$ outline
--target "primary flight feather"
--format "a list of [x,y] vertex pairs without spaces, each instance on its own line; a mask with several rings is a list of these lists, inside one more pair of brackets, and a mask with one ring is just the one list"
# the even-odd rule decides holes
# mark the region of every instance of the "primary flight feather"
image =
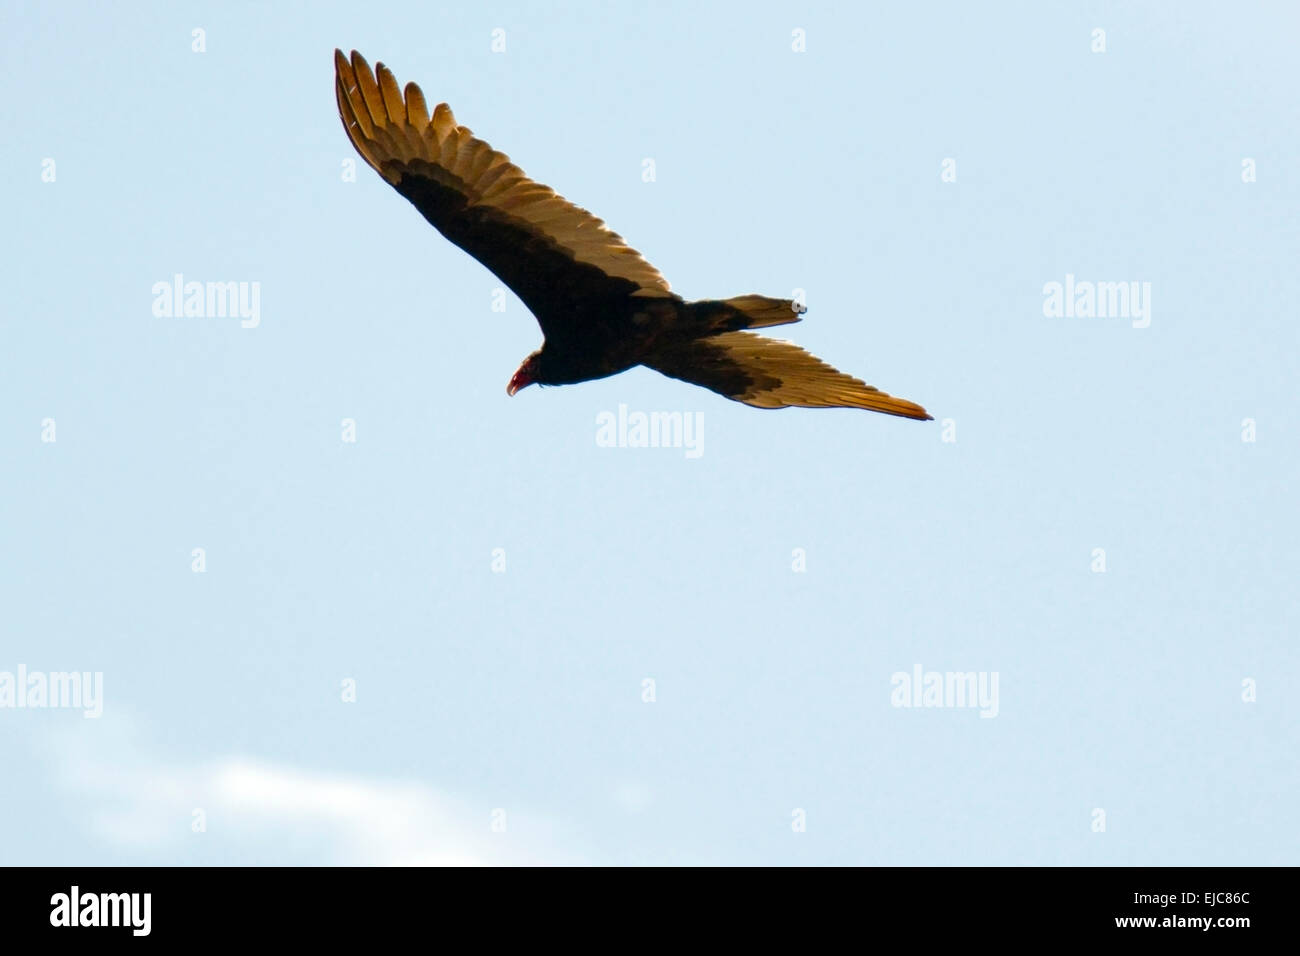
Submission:
[[855,407],[916,419],[931,418],[919,405],[887,394],[837,370],[793,344],[745,331],[798,322],[803,308],[792,301],[757,295],[689,302],[676,295],[659,272],[598,219],[528,177],[506,157],[457,123],[445,102],[430,113],[420,88],[411,82],[402,91],[391,71],[380,62],[374,69],[354,50],[350,58],[335,50],[336,92],[340,116],[351,142],[366,162],[415,206],[436,229],[483,264],[512,289],[534,314],[544,334],[543,346],[525,360],[507,385],[510,396],[529,384],[558,385],[598,379],[641,365],[755,407]]

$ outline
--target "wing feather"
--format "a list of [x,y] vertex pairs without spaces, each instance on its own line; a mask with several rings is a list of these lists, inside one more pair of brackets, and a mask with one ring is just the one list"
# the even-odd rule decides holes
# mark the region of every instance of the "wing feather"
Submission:
[[564,322],[565,312],[581,311],[582,306],[617,295],[673,297],[670,286],[658,271],[599,219],[528,177],[505,156],[458,124],[447,104],[437,104],[431,116],[419,86],[408,82],[403,93],[390,69],[379,63],[374,69],[355,50],[349,58],[336,50],[336,89],[341,120],[355,148],[365,161],[412,202],[431,223],[505,281],[529,305],[548,335]]
[[387,114],[376,79],[365,60],[354,51],[352,60],[353,72],[361,101],[359,105],[364,107],[374,128],[384,128],[387,124]]
[[645,364],[669,376],[708,388],[733,400],[759,408],[806,407],[841,407],[860,408],[923,421],[931,418],[922,406],[886,393],[836,369],[792,343],[740,330],[702,337],[668,349]]
[[405,89],[405,93],[408,125],[419,135],[429,123],[429,111],[422,92],[416,84],[408,83]]

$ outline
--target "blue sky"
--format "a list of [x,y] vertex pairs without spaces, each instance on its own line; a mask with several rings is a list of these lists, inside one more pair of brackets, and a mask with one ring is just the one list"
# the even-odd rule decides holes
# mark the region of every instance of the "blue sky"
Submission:
[[[1293,864],[1297,863],[1297,453],[1298,133],[1295,5],[1166,3],[825,5],[223,4],[56,5],[6,2],[3,182],[6,274],[0,376],[0,672],[102,674],[102,716],[71,708],[0,706],[0,863],[248,863]],[[335,111],[331,53],[337,45],[385,62],[530,173],[610,223],[688,298],[806,292],[806,320],[777,332],[937,417],[925,424],[849,410],[756,411],[643,369],[581,386],[504,394],[511,372],[541,341],[535,321],[512,295],[494,312],[495,277],[445,240],[364,164],[346,181],[352,151]],[[179,273],[189,281],[258,283],[259,321],[155,316],[153,287]],[[596,419],[618,409],[699,414],[704,450],[599,447]],[[968,706],[898,707],[895,674],[997,675],[996,717]],[[1045,286],[1137,282],[1150,318],[1045,315]]]

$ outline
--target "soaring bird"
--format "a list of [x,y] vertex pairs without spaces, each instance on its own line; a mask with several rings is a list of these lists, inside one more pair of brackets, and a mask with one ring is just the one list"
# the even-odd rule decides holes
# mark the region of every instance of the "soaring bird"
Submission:
[[852,407],[920,420],[932,418],[918,404],[892,396],[836,369],[793,344],[749,331],[798,322],[804,308],[794,301],[753,294],[718,300],[687,301],[675,294],[659,272],[598,219],[527,176],[505,156],[458,124],[445,102],[430,112],[419,86],[409,82],[403,92],[391,71],[380,62],[374,69],[354,50],[350,58],[335,50],[336,92],[341,121],[357,153],[448,239],[469,253],[512,289],[536,317],[544,336],[543,345],[524,360],[507,385],[509,396],[531,384],[562,385],[602,378],[641,365],[757,408],[808,407]]

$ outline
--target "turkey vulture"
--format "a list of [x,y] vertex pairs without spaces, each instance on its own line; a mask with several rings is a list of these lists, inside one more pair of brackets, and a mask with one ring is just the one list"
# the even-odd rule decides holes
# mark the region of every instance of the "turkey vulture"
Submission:
[[404,95],[391,71],[380,62],[374,69],[354,50],[350,59],[335,50],[336,92],[341,121],[358,154],[448,239],[469,253],[511,288],[535,315],[545,336],[543,346],[525,359],[508,384],[509,396],[530,384],[561,385],[602,378],[641,365],[755,407],[855,407],[920,420],[931,418],[921,406],[887,394],[829,366],[797,346],[747,331],[798,322],[804,307],[792,301],[757,295],[689,302],[674,294],[660,273],[598,219],[528,177],[504,155],[457,124],[445,102],[430,112],[419,86],[408,82]]

